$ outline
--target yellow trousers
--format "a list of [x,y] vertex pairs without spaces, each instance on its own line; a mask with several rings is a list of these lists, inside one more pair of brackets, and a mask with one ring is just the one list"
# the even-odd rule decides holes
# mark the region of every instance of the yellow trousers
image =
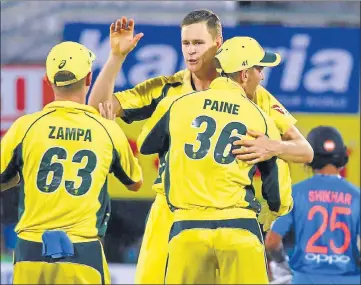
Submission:
[[170,237],[168,258],[165,282],[167,284],[213,284],[217,283],[224,284],[268,284],[267,268],[266,264],[265,253],[262,236],[256,219],[231,219],[229,220],[205,221],[178,221],[173,224]]
[[74,256],[60,259],[54,259],[42,256],[42,243],[34,242],[18,239],[14,257],[14,271],[13,284],[110,284],[110,276],[107,263],[105,257],[100,241],[85,242],[79,243],[74,243]]
[[165,195],[157,194],[156,198],[152,205],[148,218],[139,256],[136,269],[135,284],[164,284],[165,271],[168,252],[168,240],[173,221],[173,215],[168,206]]

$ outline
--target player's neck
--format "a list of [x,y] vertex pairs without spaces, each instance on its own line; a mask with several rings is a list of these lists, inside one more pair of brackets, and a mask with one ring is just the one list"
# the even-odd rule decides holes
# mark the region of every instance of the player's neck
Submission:
[[340,175],[340,172],[338,168],[337,168],[333,165],[327,164],[329,165],[327,165],[321,169],[318,170],[314,170],[315,175],[316,174],[329,175]]
[[85,104],[85,98],[84,94],[81,93],[83,92],[78,92],[69,94],[65,93],[55,93],[54,96],[54,100],[57,101],[69,101],[81,104]]
[[191,75],[191,79],[197,91],[208,89],[210,84],[215,78],[219,76],[219,75],[215,69],[209,69],[205,72],[201,72],[193,73]]
[[246,88],[246,84],[244,83],[242,83],[232,79],[233,81],[234,82],[243,90],[247,97],[249,99],[253,101],[255,101],[255,94],[249,95],[251,94],[247,93]]
[[247,92],[249,93],[246,92],[247,98],[254,102],[256,102],[256,92],[251,93]]

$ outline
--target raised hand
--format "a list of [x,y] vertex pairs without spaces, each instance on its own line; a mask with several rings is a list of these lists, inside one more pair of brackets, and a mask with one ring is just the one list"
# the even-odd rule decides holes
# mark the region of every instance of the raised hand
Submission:
[[127,54],[133,50],[139,41],[144,35],[143,33],[139,33],[134,36],[134,20],[129,18],[129,22],[126,17],[121,17],[123,18],[117,20],[116,22],[111,24],[110,29],[110,43],[112,54],[117,56],[121,56],[125,57]]

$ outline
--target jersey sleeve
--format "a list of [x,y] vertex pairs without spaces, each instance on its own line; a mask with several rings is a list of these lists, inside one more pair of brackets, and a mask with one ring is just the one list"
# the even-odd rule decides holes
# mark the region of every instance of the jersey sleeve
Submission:
[[[281,159],[277,157],[270,158],[272,159],[257,164],[259,170],[261,174],[262,186],[262,197],[266,200],[270,210],[280,216],[287,214],[291,210],[293,206],[292,189],[292,182],[289,168],[288,163]],[[280,140],[280,135],[278,130],[274,123],[270,118],[266,118],[267,130],[267,134],[270,139]]]
[[262,86],[258,86],[256,93],[257,99],[257,103],[262,109],[267,114],[273,119],[279,131],[282,135],[292,126],[296,124],[297,121],[286,109],[273,95]]
[[137,159],[134,155],[131,148],[127,138],[122,129],[114,122],[115,128],[118,128],[113,133],[113,140],[115,149],[114,150],[114,157],[111,172],[113,172],[115,176],[119,180],[125,185],[130,185],[138,182],[142,180],[142,171]]
[[274,232],[278,234],[283,237],[284,236],[289,232],[293,223],[293,211],[291,211],[291,212],[287,214],[276,219],[276,221],[272,224],[271,229]]
[[24,135],[22,128],[23,118],[20,118],[14,122],[1,141],[1,148],[0,146],[1,152],[1,162],[0,166],[1,172],[0,177],[1,183],[7,183],[18,174],[19,170],[19,163],[21,154],[19,150],[21,146],[21,142]]
[[135,86],[134,88],[114,93],[114,95],[119,102],[124,112],[124,116],[122,118],[126,123],[130,123],[134,121],[138,121],[146,119],[150,117],[156,108],[157,104],[162,100],[165,95],[163,90],[167,82],[167,77],[163,76],[147,80]]
[[175,99],[171,97],[166,98],[160,103],[151,117],[143,126],[140,134],[137,141],[138,148],[142,154],[146,154],[163,153],[168,150],[169,144],[169,137],[168,124],[170,108]]

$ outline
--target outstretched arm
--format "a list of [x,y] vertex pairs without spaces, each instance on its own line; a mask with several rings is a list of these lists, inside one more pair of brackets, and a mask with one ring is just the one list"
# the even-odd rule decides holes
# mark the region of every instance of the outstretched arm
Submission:
[[143,33],[140,33],[134,36],[134,22],[133,18],[128,21],[126,17],[123,17],[110,25],[110,44],[111,50],[107,61],[98,76],[91,91],[88,104],[97,109],[99,108],[99,103],[107,102],[112,102],[116,116],[122,116],[123,112],[120,103],[113,95],[116,76],[120,70],[129,52],[133,51],[139,40],[143,37]]
[[304,136],[303,136],[295,126],[291,126],[285,133],[282,137],[282,142],[281,140],[280,145],[277,150],[278,152],[277,156],[287,161],[299,163],[311,163],[314,156],[314,152],[311,146]]

